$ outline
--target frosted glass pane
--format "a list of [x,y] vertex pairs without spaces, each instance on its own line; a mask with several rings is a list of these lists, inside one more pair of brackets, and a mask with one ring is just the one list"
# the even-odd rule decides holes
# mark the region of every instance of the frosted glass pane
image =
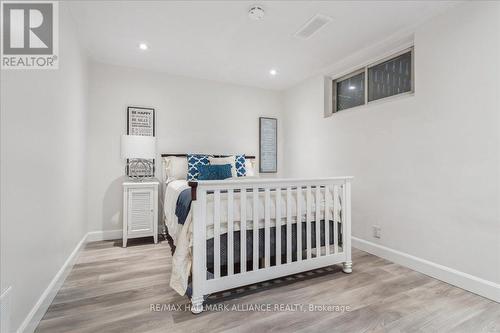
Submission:
[[369,68],[368,71],[368,101],[372,101],[402,93],[411,91],[411,72],[412,68],[411,61],[411,51],[408,52],[384,62]]

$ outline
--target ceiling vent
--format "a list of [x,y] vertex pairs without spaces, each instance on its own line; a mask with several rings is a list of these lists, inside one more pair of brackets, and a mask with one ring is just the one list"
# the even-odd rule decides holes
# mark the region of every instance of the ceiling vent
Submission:
[[296,37],[303,39],[307,39],[314,35],[316,33],[322,28],[330,22],[333,20],[329,17],[325,15],[317,14],[314,16],[305,23],[295,34]]

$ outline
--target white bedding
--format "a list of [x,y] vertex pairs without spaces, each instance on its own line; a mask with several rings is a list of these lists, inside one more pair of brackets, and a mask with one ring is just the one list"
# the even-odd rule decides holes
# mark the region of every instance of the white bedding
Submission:
[[[165,193],[164,206],[165,223],[171,236],[174,240],[176,248],[173,258],[173,265],[170,286],[180,294],[184,296],[191,268],[192,252],[191,211],[183,225],[179,225],[175,213],[177,200],[181,192],[189,187],[186,180],[175,180],[168,183]],[[220,230],[223,234],[227,231],[228,205],[226,193],[221,193],[220,204]],[[207,195],[207,239],[213,238],[213,195]],[[248,192],[246,196],[246,222],[247,229],[253,229],[253,193]],[[240,230],[240,193],[234,193],[233,205],[234,204],[233,212],[234,230]],[[259,221],[259,228],[264,227],[265,219],[264,213],[265,199],[265,192],[259,192],[259,205],[258,209]],[[270,216],[271,226],[276,226],[276,191],[270,191]],[[286,190],[281,190],[281,214],[280,225],[286,224],[286,213],[287,209]],[[291,210],[292,214],[292,224],[297,222],[297,191],[293,189]],[[303,188],[301,198],[301,221],[306,221],[306,190]],[[311,220],[316,220],[315,211],[316,213],[315,188],[311,194]],[[325,204],[324,197],[324,189],[321,188],[320,219],[324,219]],[[333,215],[333,203],[330,199],[328,208],[330,212],[329,216]],[[330,188],[330,196],[334,198],[340,208],[340,200],[338,195],[334,197]],[[340,221],[340,209],[335,216],[335,221]]]
[[177,242],[177,234],[180,230],[182,226],[178,224],[178,220],[175,214],[177,201],[180,194],[183,190],[189,188],[188,184],[186,180],[174,180],[169,182],[166,185],[164,200],[164,211],[165,223],[168,229],[169,234],[173,239],[176,244]]

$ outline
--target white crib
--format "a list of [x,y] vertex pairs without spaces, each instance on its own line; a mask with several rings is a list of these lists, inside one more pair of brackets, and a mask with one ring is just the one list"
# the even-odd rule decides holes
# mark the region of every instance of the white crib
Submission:
[[[344,273],[352,273],[351,248],[351,177],[335,177],[333,178],[303,179],[250,179],[242,181],[210,181],[190,182],[192,197],[193,229],[192,303],[191,310],[195,314],[203,311],[204,295],[327,266],[342,263]],[[221,274],[220,252],[221,226],[221,192],[227,199],[227,226],[227,269]],[[275,254],[273,266],[270,256],[271,238],[271,200],[274,200],[274,221],[286,224],[286,253],[282,253],[281,237],[282,227],[275,227]],[[210,223],[213,230],[213,276],[207,276],[207,205],[214,205]],[[233,250],[235,225],[233,216],[236,208],[239,210],[240,250],[240,270],[236,273],[233,268],[235,259]],[[302,217],[296,228],[296,250],[292,257],[292,225],[294,217],[292,215],[292,200],[296,200],[295,215],[301,217],[305,213],[306,245],[302,244]],[[259,195],[264,197],[264,257],[259,266],[259,220]],[[253,257],[251,270],[246,268],[247,258],[247,230],[253,230]],[[311,221],[319,221],[315,228],[316,248],[312,248]],[[248,200],[253,200],[252,220],[246,219]],[[330,220],[333,220],[333,245],[330,244]],[[324,202],[324,208],[321,212],[321,204],[315,204],[315,210],[312,206],[313,197],[315,203]],[[235,209],[234,199],[235,192],[240,196]],[[298,201],[305,200],[306,212],[301,212],[302,203]],[[332,198],[339,194],[341,206]],[[341,208],[341,221],[334,219]],[[324,226],[322,231],[320,225],[323,218]],[[320,245],[323,236],[325,246]],[[282,207],[286,214],[282,216]]]

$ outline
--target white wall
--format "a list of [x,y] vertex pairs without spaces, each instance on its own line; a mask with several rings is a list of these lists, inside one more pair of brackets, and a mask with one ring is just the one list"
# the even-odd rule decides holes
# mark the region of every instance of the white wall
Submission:
[[1,77],[1,291],[12,285],[11,298],[12,304],[11,330],[17,329],[32,309],[51,281],[87,231],[86,220],[86,108],[87,94],[86,61],[77,42],[72,20],[65,4],[60,3],[60,70],[2,70]]
[[[499,205],[500,201],[499,98],[499,40],[500,4],[492,2],[464,3],[419,27],[415,33],[415,65],[416,95],[340,112],[329,118],[323,118],[323,77],[312,78],[285,92],[284,111],[285,143],[285,175],[290,176],[318,176],[355,175],[353,186],[353,235],[360,238],[496,283],[500,283],[500,232]],[[371,236],[373,224],[382,226],[382,237],[379,241]]]
[[[90,96],[88,184],[88,218],[90,231],[102,231],[117,230],[122,228],[122,184],[125,164],[120,157],[120,136],[126,133],[126,106],[142,106],[155,108],[157,115],[157,123],[158,153],[183,153],[190,152],[213,153],[233,153],[237,152],[258,155],[258,116],[280,117],[282,106],[280,93],[266,90],[189,78],[98,63],[92,63],[90,70]],[[281,120],[278,120],[278,134],[282,139]],[[280,156],[283,150],[281,145],[278,149]],[[159,164],[156,175],[160,178]],[[283,166],[279,158],[278,167]]]

